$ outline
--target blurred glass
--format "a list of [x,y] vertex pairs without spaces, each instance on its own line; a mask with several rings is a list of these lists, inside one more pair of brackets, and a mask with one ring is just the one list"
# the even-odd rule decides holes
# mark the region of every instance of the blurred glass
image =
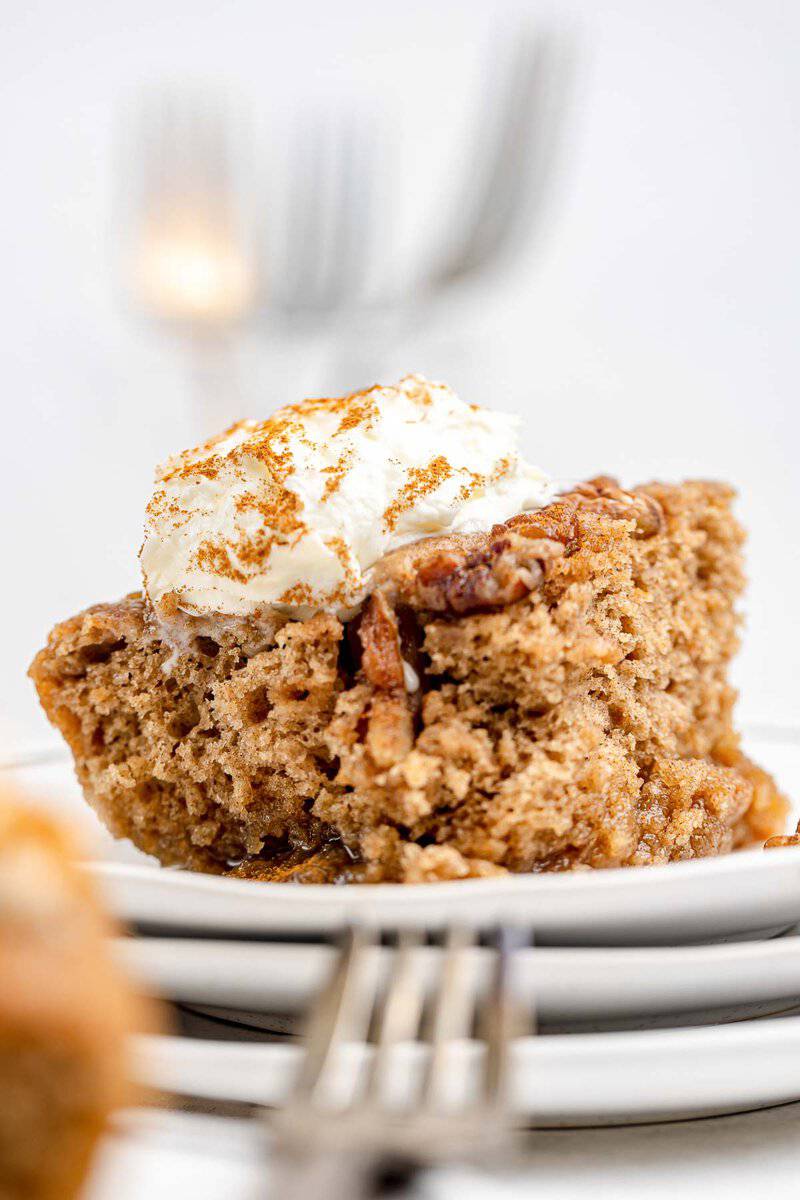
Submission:
[[141,95],[128,121],[122,168],[125,202],[125,273],[133,298],[153,318],[213,328],[239,322],[251,312],[257,295],[257,267],[250,192],[251,180],[244,158],[244,134],[242,118],[229,96],[197,88],[170,88]]

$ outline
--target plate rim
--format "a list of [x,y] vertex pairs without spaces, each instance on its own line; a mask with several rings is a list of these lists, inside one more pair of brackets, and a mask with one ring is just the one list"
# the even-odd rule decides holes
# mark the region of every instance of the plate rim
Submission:
[[[692,1116],[741,1111],[800,1100],[800,1081],[787,1068],[800,1046],[800,1015],[706,1026],[612,1032],[559,1033],[514,1039],[511,1050],[516,1113],[547,1122],[591,1124],[598,1115],[605,1122],[674,1119],[674,1114]],[[211,1098],[244,1100],[270,1106],[281,1103],[302,1052],[301,1044],[282,1040],[265,1042],[144,1036],[134,1041],[134,1058],[141,1083]],[[344,1045],[338,1073],[351,1077],[361,1064],[364,1048],[359,1045]],[[457,1072],[471,1064],[479,1051],[478,1043],[463,1041],[451,1047]],[[424,1048],[411,1044],[396,1048],[407,1068],[420,1059]],[[235,1076],[237,1096],[223,1095],[222,1087]],[[739,1081],[731,1100],[731,1072]],[[542,1085],[551,1075],[555,1093]],[[650,1061],[651,1070],[643,1074],[640,1067]],[[757,1063],[757,1070],[749,1072],[747,1062]],[[702,1070],[719,1064],[722,1070]],[[181,1077],[192,1085],[182,1086]]]
[[333,897],[358,896],[366,900],[400,894],[411,901],[436,895],[443,898],[457,894],[502,897],[511,892],[546,893],[600,891],[607,893],[640,885],[643,871],[650,882],[648,890],[668,882],[710,874],[719,875],[739,874],[745,869],[760,874],[767,870],[777,870],[777,864],[787,867],[795,857],[800,877],[800,847],[776,847],[766,851],[762,847],[732,852],[727,854],[648,866],[605,868],[579,872],[537,873],[516,873],[490,878],[472,878],[425,883],[319,884],[232,879],[226,876],[157,864],[122,863],[99,859],[84,860],[82,867],[99,879],[144,882],[157,878],[170,887],[210,892],[222,890],[232,896],[248,897],[269,894],[277,898],[297,897],[300,887],[304,900],[327,905]]

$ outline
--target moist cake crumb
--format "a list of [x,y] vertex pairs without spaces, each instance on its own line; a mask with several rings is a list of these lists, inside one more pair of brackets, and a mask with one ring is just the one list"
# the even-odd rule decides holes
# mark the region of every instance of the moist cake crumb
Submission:
[[323,611],[303,620],[277,621],[258,639],[243,620],[206,624],[182,655],[169,646],[147,600],[138,594],[91,608],[57,626],[30,669],[44,708],[69,742],[85,794],[112,832],[168,864],[262,879],[424,882],[499,874],[645,865],[718,854],[780,833],[788,806],[770,777],[743,755],[732,718],[735,696],[726,673],[737,643],[736,601],[743,587],[741,528],[731,512],[733,490],[719,483],[651,484],[629,491],[602,476],[485,533],[430,538],[396,550],[378,564],[364,611],[349,622]]

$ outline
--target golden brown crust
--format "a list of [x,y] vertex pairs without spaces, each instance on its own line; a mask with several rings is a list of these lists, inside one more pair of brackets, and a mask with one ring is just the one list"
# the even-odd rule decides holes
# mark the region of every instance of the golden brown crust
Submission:
[[163,860],[214,871],[253,856],[285,863],[287,854],[317,855],[330,842],[361,861],[365,879],[422,880],[494,873],[645,864],[719,853],[779,831],[787,809],[771,778],[743,758],[731,717],[735,696],[727,680],[727,664],[737,645],[736,599],[742,589],[741,530],[731,513],[732,489],[715,483],[653,484],[627,492],[605,477],[580,485],[541,511],[521,515],[485,534],[426,540],[386,556],[362,620],[346,629],[328,614],[286,624],[254,651],[231,629],[210,645],[177,658],[166,648],[139,599],[89,611],[57,628],[31,669],[45,709],[70,742],[87,796],[113,830]]

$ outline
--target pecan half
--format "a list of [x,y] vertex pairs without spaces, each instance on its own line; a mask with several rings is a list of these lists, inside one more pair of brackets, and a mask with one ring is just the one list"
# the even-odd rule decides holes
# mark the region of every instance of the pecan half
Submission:
[[362,649],[362,668],[367,681],[380,690],[389,690],[393,688],[404,688],[404,674],[397,618],[383,593],[377,590],[369,598],[358,631]]
[[410,752],[414,743],[413,715],[406,692],[395,689],[391,691],[376,691],[371,699],[365,741],[368,752],[378,769],[387,770]]
[[394,554],[384,564],[382,586],[395,602],[413,611],[461,614],[501,607],[522,599],[542,582],[545,562],[564,553],[562,547],[552,542],[541,541],[534,543],[519,537],[500,524],[490,534],[455,536],[423,542]]
[[665,524],[663,510],[656,499],[642,492],[626,492],[612,477],[600,476],[592,480],[577,485],[544,509],[518,515],[509,519],[505,524],[523,537],[552,539],[566,546],[578,536],[578,514],[582,511],[596,512],[614,519],[635,521],[634,537],[649,538],[661,532]]
[[665,522],[662,508],[656,499],[641,491],[629,492],[621,488],[616,480],[611,477],[600,476],[574,488],[574,494],[586,500],[591,508],[609,515],[615,518],[632,519],[636,522],[636,536],[651,537],[663,530]]
[[435,612],[450,612],[462,614],[481,609],[505,606],[521,599],[537,587],[543,577],[542,565],[534,558],[521,559],[516,551],[514,539],[506,533],[494,538],[485,549],[466,554],[442,551],[419,566],[415,599],[416,606]]

